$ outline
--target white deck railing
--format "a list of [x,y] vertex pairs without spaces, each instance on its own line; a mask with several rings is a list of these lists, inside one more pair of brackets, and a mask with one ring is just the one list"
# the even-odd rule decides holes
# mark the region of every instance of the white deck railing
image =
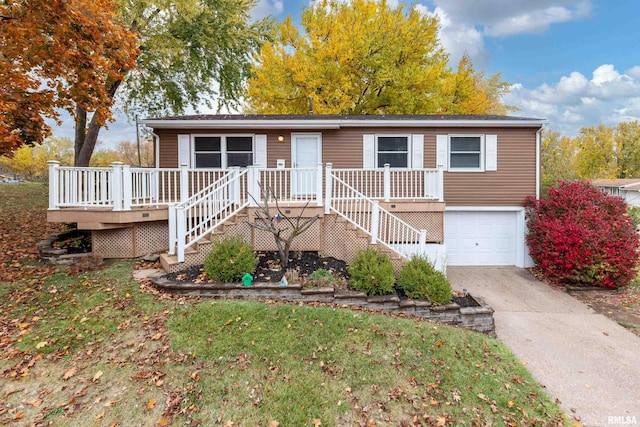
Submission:
[[62,166],[51,167],[52,162],[49,162],[50,166],[49,175],[49,204],[50,208],[72,207],[80,206],[93,207],[113,207],[113,188],[116,183],[111,175],[111,168],[60,167]]
[[327,174],[326,183],[328,196],[325,208],[325,213],[333,212],[339,215],[366,233],[371,237],[371,243],[383,245],[407,259],[415,255],[425,255],[426,245],[426,230],[418,230],[413,227],[379,205],[379,201],[367,197],[342,179],[337,177],[329,170]]
[[253,184],[256,186],[251,193],[257,203],[263,202],[260,187],[264,190],[267,196],[267,202],[273,202],[276,200],[280,203],[295,203],[299,202],[313,204],[319,206],[323,206],[323,194],[322,190],[323,178],[323,168],[321,163],[315,168],[291,168],[269,169],[255,169]]
[[[90,168],[64,167],[55,161],[49,161],[49,210],[72,207],[88,209],[102,207],[114,210],[129,210],[135,207],[158,207],[183,203],[193,195],[230,173],[231,169],[188,169],[185,164],[179,168],[150,168],[130,167],[117,162],[106,168]],[[441,169],[393,169],[387,166],[382,169],[332,169],[330,163],[324,168],[321,164],[313,168],[262,168],[251,166],[247,168],[246,189],[251,204],[261,203],[260,186],[268,186],[272,192],[269,196],[269,202],[274,197],[283,203],[307,203],[321,207],[326,200],[326,190],[323,185],[326,176],[330,173],[366,197],[387,202],[391,200],[428,200],[443,201],[443,173]]]
[[349,184],[352,188],[370,198],[383,200],[388,203],[391,199],[398,200],[412,200],[431,199],[443,201],[443,169],[405,169],[391,168],[387,163],[383,169],[333,169],[334,176]]
[[186,201],[176,205],[169,206],[169,222],[170,240],[169,254],[176,254],[179,262],[184,262],[185,249],[193,245],[223,224],[241,210],[249,205],[249,200],[247,188],[247,170],[240,171],[239,168],[233,168],[230,172],[197,193]]

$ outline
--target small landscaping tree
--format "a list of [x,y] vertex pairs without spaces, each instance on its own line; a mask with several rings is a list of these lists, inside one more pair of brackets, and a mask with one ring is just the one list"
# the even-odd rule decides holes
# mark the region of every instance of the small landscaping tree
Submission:
[[627,285],[634,277],[638,259],[639,241],[632,218],[627,213],[626,203],[621,198],[610,196],[584,181],[560,181],[557,185],[549,188],[547,197],[537,200],[531,197],[526,200],[528,234],[527,239],[530,254],[537,266],[546,277],[552,280],[577,286],[597,286],[605,288],[617,288]]
[[[256,212],[254,221],[248,224],[255,229],[266,231],[273,235],[279,253],[281,270],[286,270],[288,263],[290,250],[294,239],[306,231],[319,219],[319,214],[312,217],[302,218],[308,203],[304,205],[298,216],[294,218],[289,217],[281,211],[276,194],[270,186],[266,186],[260,185],[262,204]],[[274,200],[276,214],[274,216],[269,205],[269,200]]]

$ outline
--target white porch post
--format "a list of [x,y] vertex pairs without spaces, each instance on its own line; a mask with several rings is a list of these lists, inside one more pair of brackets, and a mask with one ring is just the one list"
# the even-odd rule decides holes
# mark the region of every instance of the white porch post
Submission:
[[326,163],[325,180],[325,214],[329,214],[331,205],[332,193],[332,163]]
[[177,229],[176,218],[176,209],[175,205],[169,205],[168,210],[168,216],[169,238],[169,246],[168,255],[175,255],[176,251],[177,239],[176,233]]
[[420,231],[419,242],[419,248],[420,256],[424,256],[425,255],[426,247],[426,235],[427,231],[425,229],[421,229]]
[[440,202],[444,202],[444,168],[442,167],[438,167],[438,184],[437,182],[438,188],[438,193],[437,191],[439,203]]
[[131,171],[129,165],[122,165],[122,183],[123,205],[123,210],[131,210],[132,196],[132,176]]
[[59,180],[58,179],[58,167],[60,166],[60,162],[53,160],[48,161],[49,173],[49,210],[54,210],[59,209],[57,205],[58,203]]
[[180,165],[180,203],[185,202],[189,197],[189,175],[188,164],[184,163]]
[[317,166],[316,177],[316,200],[317,206],[322,206],[323,204],[323,190],[322,192],[323,179],[322,175],[323,171],[323,167],[322,162],[319,162]]
[[389,203],[390,199],[391,185],[390,164],[386,163],[385,165],[384,163],[384,172],[383,176],[384,186],[384,201]]
[[186,235],[186,221],[185,210],[183,206],[176,206],[176,224],[177,254],[178,262],[184,262],[185,257]]
[[110,166],[111,170],[111,174],[113,210],[116,211],[121,211],[122,209],[123,192],[122,185],[122,170],[123,162],[113,162]]
[[379,205],[379,201],[375,200],[374,199],[373,203],[371,215],[371,228],[370,232],[372,237],[371,238],[371,243],[373,244],[377,243],[378,236],[379,222],[379,216],[380,210]]
[[259,188],[258,183],[260,172],[257,165],[252,165],[247,167],[247,183],[248,201],[250,206],[257,206],[260,199],[259,194]]
[[241,203],[241,189],[240,182],[238,178],[239,174],[239,167],[235,166],[230,168],[232,177],[232,188],[231,186],[232,195],[231,193],[233,203],[238,207]]

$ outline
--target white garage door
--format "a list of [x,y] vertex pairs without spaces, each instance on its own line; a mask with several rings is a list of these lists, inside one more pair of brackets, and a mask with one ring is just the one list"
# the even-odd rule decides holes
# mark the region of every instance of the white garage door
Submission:
[[451,211],[445,213],[445,225],[444,230],[448,265],[516,265],[516,254],[517,212],[461,212]]

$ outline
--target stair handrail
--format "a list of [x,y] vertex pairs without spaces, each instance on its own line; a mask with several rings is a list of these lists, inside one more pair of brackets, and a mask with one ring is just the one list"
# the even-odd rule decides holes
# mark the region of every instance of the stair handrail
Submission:
[[[346,191],[340,192],[338,188],[332,189],[332,196],[329,206],[331,210],[370,236],[372,245],[378,243],[404,258],[409,260],[416,252],[406,251],[400,246],[395,246],[383,237],[390,230],[385,226],[389,221],[393,221],[396,225],[393,230],[397,231],[400,227],[400,233],[406,239],[419,246],[419,255],[425,254],[426,238],[426,230],[418,230],[395,215],[386,209],[379,206],[379,202],[368,197],[353,187],[343,180],[334,175],[331,170],[332,186],[336,183],[342,185],[350,193],[348,197],[341,197]],[[352,218],[349,214],[342,209],[338,208],[336,201],[350,203],[357,206],[358,211],[361,215],[356,215]],[[368,224],[364,216],[363,212],[370,212],[371,218]],[[380,233],[381,223],[384,233]]]
[[169,224],[170,240],[169,255],[177,254],[178,262],[184,262],[184,256],[185,250],[216,229],[243,209],[249,205],[246,188],[246,183],[241,180],[247,175],[247,170],[240,171],[239,168],[232,168],[231,172],[225,175],[183,202],[169,208]]

